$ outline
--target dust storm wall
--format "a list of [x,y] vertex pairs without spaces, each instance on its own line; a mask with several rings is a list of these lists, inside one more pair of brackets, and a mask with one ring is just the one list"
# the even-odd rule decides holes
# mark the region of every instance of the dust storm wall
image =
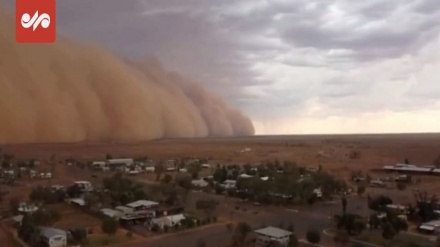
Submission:
[[15,43],[14,22],[0,7],[0,143],[67,142],[96,141],[139,141],[163,138],[183,138],[216,136],[220,137],[254,135],[254,129],[250,119],[238,110],[229,106],[219,97],[203,88],[198,84],[191,82],[180,76],[166,71],[159,63],[153,60],[140,63],[125,61],[96,46],[86,45],[59,37],[56,44],[19,44]]

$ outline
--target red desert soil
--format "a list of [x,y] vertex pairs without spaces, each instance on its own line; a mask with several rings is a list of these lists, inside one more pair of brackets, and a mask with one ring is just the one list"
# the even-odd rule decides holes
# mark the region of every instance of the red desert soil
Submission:
[[[440,134],[400,134],[396,135],[338,135],[282,136],[261,136],[238,138],[171,139],[139,143],[107,143],[41,144],[5,145],[1,147],[4,153],[14,154],[17,159],[40,159],[42,163],[38,170],[52,171],[48,161],[55,154],[55,163],[61,161],[54,166],[52,184],[67,184],[75,180],[84,179],[97,183],[91,178],[90,173],[76,167],[66,165],[61,162],[68,158],[74,158],[78,160],[103,160],[106,154],[110,154],[114,157],[140,157],[147,156],[153,159],[165,159],[185,157],[209,157],[214,163],[256,163],[269,160],[294,161],[299,165],[310,166],[322,165],[324,169],[338,176],[347,178],[351,171],[361,170],[366,171],[389,164],[402,163],[406,157],[411,164],[431,165],[440,153]],[[50,181],[25,181],[20,182],[19,186],[11,187],[1,186],[10,191],[3,202],[6,209],[10,197],[26,197],[33,186],[46,184]],[[418,188],[434,192],[440,188],[440,184],[437,177],[424,177]],[[358,152],[359,157],[354,159],[349,157],[351,152]],[[0,239],[5,238],[4,234],[0,232]],[[240,152],[246,148],[251,151]],[[385,176],[381,174],[374,176]],[[407,191],[405,197],[409,196]],[[396,191],[396,195],[400,193]]]

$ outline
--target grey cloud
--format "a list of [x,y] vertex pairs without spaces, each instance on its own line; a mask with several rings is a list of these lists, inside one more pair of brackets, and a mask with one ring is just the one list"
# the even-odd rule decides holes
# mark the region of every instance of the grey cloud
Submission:
[[[362,1],[340,0],[275,0],[267,1],[245,0],[109,0],[58,0],[58,30],[68,35],[100,43],[123,56],[142,58],[152,56],[157,57],[169,68],[187,75],[219,93],[234,105],[241,107],[255,116],[273,116],[283,111],[293,115],[301,110],[310,98],[318,98],[321,103],[338,110],[347,109],[369,110],[387,105],[397,110],[400,106],[409,107],[405,100],[375,100],[373,86],[381,81],[373,81],[369,84],[352,77],[342,77],[330,78],[323,76],[321,81],[311,85],[300,76],[293,78],[292,90],[272,88],[272,78],[261,78],[261,72],[251,69],[256,63],[271,62],[288,65],[293,68],[304,67],[316,69],[317,73],[323,68],[342,72],[387,59],[415,53],[440,34],[440,0],[402,0],[396,1],[374,0]],[[350,16],[330,27],[326,17],[336,6]],[[265,95],[250,95],[244,89],[255,85],[265,91]],[[392,21],[406,18],[411,20],[407,23]]]

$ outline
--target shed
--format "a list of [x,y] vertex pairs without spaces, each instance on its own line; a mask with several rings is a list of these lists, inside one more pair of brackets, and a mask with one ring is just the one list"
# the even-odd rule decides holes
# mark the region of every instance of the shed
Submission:
[[131,208],[135,211],[150,209],[159,205],[159,203],[153,201],[147,200],[139,200],[134,202],[133,202],[126,205],[127,207]]
[[47,246],[52,247],[66,247],[67,245],[67,234],[65,231],[53,228],[45,227],[40,227],[40,232],[42,240]]
[[254,230],[257,235],[257,241],[256,246],[266,246],[270,243],[273,242],[277,242],[283,246],[287,246],[289,243],[289,239],[291,234],[293,233],[282,229],[270,226],[258,230]]

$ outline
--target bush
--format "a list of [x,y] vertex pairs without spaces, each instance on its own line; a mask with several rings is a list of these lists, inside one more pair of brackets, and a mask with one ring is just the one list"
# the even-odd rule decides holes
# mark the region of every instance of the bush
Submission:
[[402,191],[406,189],[406,184],[402,182],[398,182],[397,185],[398,190]]
[[101,246],[106,246],[110,244],[110,240],[106,238],[107,239],[103,239],[101,242]]

